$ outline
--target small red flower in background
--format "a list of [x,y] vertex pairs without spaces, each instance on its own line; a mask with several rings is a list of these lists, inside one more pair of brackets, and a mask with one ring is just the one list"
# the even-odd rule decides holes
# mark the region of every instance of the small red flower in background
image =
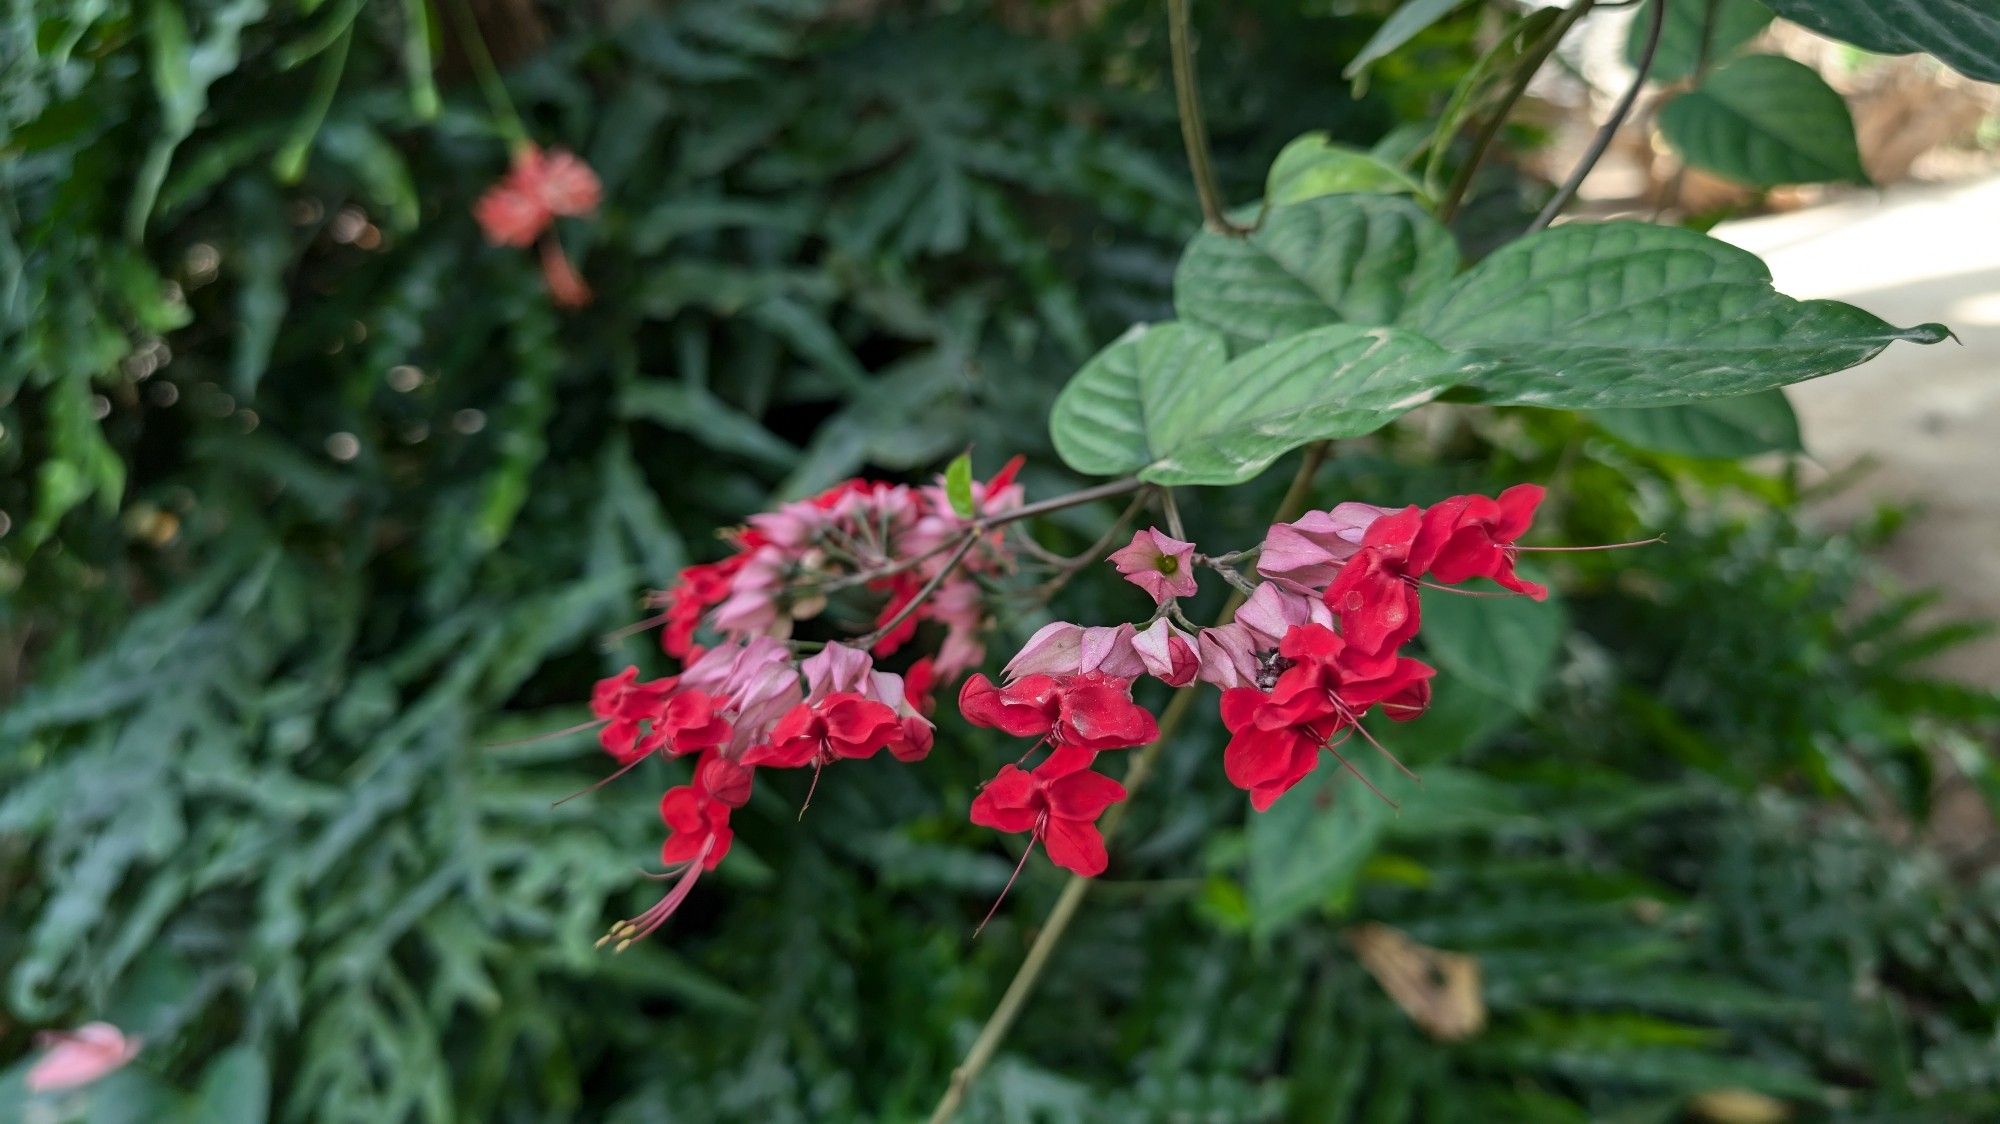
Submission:
[[590,303],[592,292],[564,253],[552,230],[556,216],[587,216],[594,213],[601,199],[601,184],[593,170],[577,156],[562,149],[545,150],[527,143],[516,150],[508,173],[481,196],[474,208],[475,217],[489,243],[499,246],[526,247],[539,244],[539,263],[553,300],[562,307],[575,308]]
[[1089,770],[1095,754],[1077,748],[1061,748],[1031,772],[1006,765],[971,804],[972,822],[1006,832],[1032,832],[1031,843],[1040,843],[1054,864],[1087,877],[1102,873],[1108,862],[1103,838],[1095,823],[1107,808],[1125,798],[1125,789],[1111,778]]

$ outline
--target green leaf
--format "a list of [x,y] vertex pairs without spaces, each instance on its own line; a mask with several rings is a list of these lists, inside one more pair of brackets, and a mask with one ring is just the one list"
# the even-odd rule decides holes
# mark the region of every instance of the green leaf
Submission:
[[1223,332],[1235,351],[1335,322],[1373,326],[1393,323],[1407,303],[1448,281],[1458,267],[1457,249],[1450,233],[1408,199],[1377,195],[1332,195],[1270,210],[1257,230],[1242,238],[1203,230],[1189,243],[1174,277],[1174,300],[1179,320]]
[[1987,0],[1766,0],[1767,5],[1781,16],[1820,33],[1883,54],[1927,52],[1967,76],[1989,82],[2000,82],[2000,9]]
[[1604,429],[1627,442],[1651,450],[1687,456],[1730,459],[1770,452],[1802,452],[1803,448],[1797,418],[1782,390],[1772,389],[1755,394],[1668,407],[1599,410],[1589,416]]
[[268,1118],[270,1076],[267,1062],[259,1048],[241,1043],[221,1053],[206,1068],[187,1120],[208,1124],[259,1124]]
[[1407,0],[1383,22],[1343,71],[1343,76],[1353,80],[1361,77],[1373,62],[1393,52],[1462,5],[1465,0]]
[[1406,315],[1405,322],[1453,352],[1466,391],[1481,401],[1575,409],[1670,405],[1753,393],[1853,367],[1898,339],[1933,344],[1949,334],[1941,324],[1925,324],[1901,330],[1858,308],[1833,301],[1796,301],[1773,290],[1765,264],[1753,254],[1694,231],[1632,222],[1566,224],[1519,240],[1496,252]]
[[1567,626],[1559,602],[1536,602],[1524,596],[1487,596],[1498,589],[1481,583],[1477,597],[1432,588],[1422,594],[1422,634],[1425,648],[1441,672],[1525,713],[1532,713],[1550,673]]
[[960,454],[949,463],[945,475],[945,491],[953,511],[962,518],[971,519],[976,515],[972,486],[972,469],[970,451]]
[[[1655,82],[1672,83],[1694,76],[1703,58],[1711,67],[1721,62],[1762,31],[1773,19],[1770,10],[1755,0],[1664,0],[1668,5],[1650,77]],[[1644,49],[1650,14],[1643,9],[1631,22],[1624,55],[1628,65],[1636,67]],[[1703,31],[1712,7],[1714,13],[1705,53],[1702,48]]]
[[[1349,894],[1366,860],[1372,855],[1395,810],[1351,775],[1330,752],[1313,773],[1262,813],[1251,812],[1248,824],[1246,889],[1253,931],[1266,936],[1320,907],[1337,902]],[[1348,759],[1390,798],[1400,800],[1414,785],[1386,760],[1363,743],[1350,741],[1346,746],[1361,756]]]
[[1148,387],[1156,394],[1179,384],[1213,380],[1226,363],[1225,345],[1219,333],[1191,325],[1171,322],[1157,325],[1136,325],[1086,363],[1059,394],[1051,413],[1051,435],[1058,454],[1069,467],[1086,474],[1113,476],[1136,472],[1155,458],[1146,431]]
[[1869,182],[1860,161],[1853,123],[1844,100],[1810,68],[1794,60],[1769,55],[1753,55],[1726,65],[1706,76],[1695,88],[1673,99],[1660,111],[1660,127],[1665,138],[1691,164],[1752,187],[1765,188],[1794,183]]
[[1338,194],[1424,194],[1422,187],[1402,170],[1369,153],[1333,143],[1324,132],[1304,134],[1284,146],[1267,172],[1266,203],[1272,206],[1294,204],[1322,196]]
[[1220,346],[1211,332],[1165,324],[1125,338],[1088,363],[1058,399],[1050,422],[1058,451],[1074,469],[1105,474],[1136,471],[1144,480],[1165,484],[1229,484],[1251,479],[1284,453],[1310,441],[1368,433],[1438,393],[1451,374],[1444,353],[1419,336],[1394,330],[1331,325],[1267,344],[1223,366],[1216,364]]

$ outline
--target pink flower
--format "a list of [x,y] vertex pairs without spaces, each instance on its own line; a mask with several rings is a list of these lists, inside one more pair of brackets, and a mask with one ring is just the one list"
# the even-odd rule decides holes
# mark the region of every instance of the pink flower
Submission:
[[1135,628],[1130,624],[1086,627],[1057,621],[1040,629],[1002,670],[1008,680],[1028,675],[1072,676],[1096,673],[1123,679],[1135,678],[1145,672],[1145,665],[1134,648]]
[[919,713],[909,699],[902,676],[875,669],[872,657],[865,652],[830,641],[822,650],[801,663],[808,690],[807,702],[817,703],[835,694],[853,694],[887,707],[894,713],[900,727],[900,735],[887,744],[892,755],[905,762],[918,760],[927,755],[933,743],[934,725]]
[[530,146],[517,155],[514,172],[509,176],[519,186],[532,192],[543,206],[555,216],[585,216],[595,211],[601,199],[601,183],[589,165],[569,151],[560,148],[542,149]]
[[128,1038],[114,1025],[103,1022],[91,1022],[68,1032],[51,1032],[40,1037],[45,1052],[29,1069],[24,1080],[30,1093],[52,1092],[80,1087],[96,1081],[127,1064],[140,1050],[140,1041],[135,1038]]
[[1198,589],[1193,572],[1194,545],[1175,539],[1154,528],[1137,531],[1129,545],[1109,555],[1109,560],[1126,579],[1152,596],[1156,604],[1163,604],[1174,598],[1193,595]]
[[1269,658],[1292,628],[1309,623],[1331,627],[1335,618],[1331,609],[1316,598],[1293,592],[1272,581],[1259,585],[1228,625],[1204,629],[1197,636],[1201,680],[1226,689],[1240,686],[1269,687]]
[[786,557],[783,551],[769,546],[758,548],[731,580],[728,597],[717,606],[710,619],[718,630],[734,636],[782,636],[789,632],[791,619],[779,612],[778,596],[783,587]]
[[1194,639],[1162,617],[1134,637],[1133,646],[1146,672],[1173,687],[1185,686],[1194,680],[1200,668],[1200,656]]
[[1394,510],[1357,502],[1345,502],[1327,511],[1310,511],[1293,523],[1272,524],[1258,554],[1257,572],[1295,592],[1316,593],[1323,590],[1339,571],[1342,563],[1360,549],[1365,532],[1376,519]]

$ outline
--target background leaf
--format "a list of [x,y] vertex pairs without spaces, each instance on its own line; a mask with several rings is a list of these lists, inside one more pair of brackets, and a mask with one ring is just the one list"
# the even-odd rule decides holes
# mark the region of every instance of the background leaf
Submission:
[[1766,188],[1795,183],[1840,182],[1867,183],[1846,103],[1814,70],[1794,60],[1770,55],[1752,55],[1727,64],[1706,75],[1695,88],[1675,97],[1659,112],[1659,125],[1666,139],[1691,164],[1752,187]]
[[1479,597],[1426,588],[1422,595],[1422,636],[1425,650],[1443,674],[1453,677],[1524,713],[1532,713],[1550,673],[1567,627],[1561,602],[1553,597],[1540,603],[1523,596],[1485,596],[1502,590],[1481,581],[1470,587]]
[[1616,409],[1592,411],[1590,417],[1607,431],[1640,447],[1673,454],[1711,458],[1740,458],[1767,452],[1803,452],[1798,420],[1782,390],[1774,389],[1753,394],[1682,405],[1644,409]]
[[1404,0],[1377,29],[1375,33],[1352,58],[1342,73],[1350,79],[1359,78],[1377,60],[1397,50],[1430,26],[1442,19],[1463,4],[1465,0]]
[[1890,54],[1928,52],[1967,76],[1989,82],[2000,82],[2000,11],[1984,0],[1766,0],[1767,6],[1782,16],[1820,33],[1873,51]]
[[[1668,6],[1649,79],[1658,84],[1672,83],[1694,76],[1702,59],[1712,68],[1725,62],[1772,21],[1771,11],[1757,0],[1646,0],[1647,5],[1665,2]],[[1650,16],[1643,5],[1632,19],[1623,54],[1628,65],[1636,67],[1643,53]],[[1705,53],[1702,42],[1705,26],[1709,34]]]

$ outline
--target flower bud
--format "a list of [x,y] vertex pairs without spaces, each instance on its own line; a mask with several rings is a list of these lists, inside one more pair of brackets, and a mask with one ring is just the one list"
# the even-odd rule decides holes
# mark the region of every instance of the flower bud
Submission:
[[1147,673],[1174,687],[1185,686],[1194,680],[1201,663],[1194,639],[1162,617],[1146,629],[1136,634],[1133,646]]

